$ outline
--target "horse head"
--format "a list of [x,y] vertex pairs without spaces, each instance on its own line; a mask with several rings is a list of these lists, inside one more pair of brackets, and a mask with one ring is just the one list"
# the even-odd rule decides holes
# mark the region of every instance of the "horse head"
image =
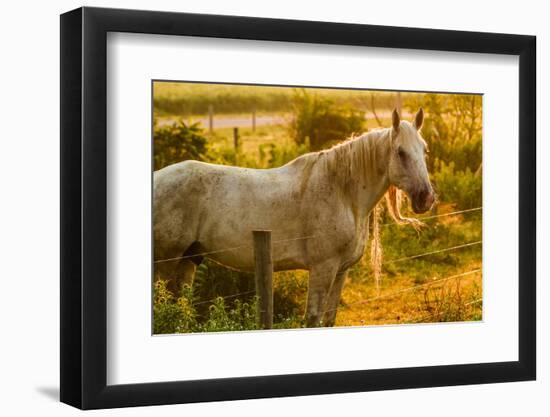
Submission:
[[409,197],[412,203],[412,207],[415,213],[423,213],[429,210],[435,202],[435,194],[429,179],[426,163],[426,157],[428,152],[427,145],[419,133],[423,123],[424,114],[422,108],[418,111],[413,122],[402,121],[397,111],[394,109],[392,115],[391,147],[388,171],[390,183],[405,192]]

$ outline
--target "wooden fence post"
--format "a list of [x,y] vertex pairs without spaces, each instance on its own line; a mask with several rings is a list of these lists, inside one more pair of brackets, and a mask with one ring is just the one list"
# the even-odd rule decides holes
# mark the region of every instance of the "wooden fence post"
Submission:
[[213,132],[213,105],[209,105],[208,109],[209,117],[209,133],[212,134]]
[[234,127],[233,130],[234,149],[235,155],[235,165],[238,166],[239,160],[239,136],[238,127]]
[[238,127],[234,127],[233,130],[234,148],[236,153],[238,152],[239,146],[239,136]]
[[273,288],[272,281],[273,269],[271,237],[271,231],[267,230],[253,230],[255,268],[255,280],[256,294],[258,298],[257,313],[257,319],[259,327],[263,329],[271,329],[273,324]]

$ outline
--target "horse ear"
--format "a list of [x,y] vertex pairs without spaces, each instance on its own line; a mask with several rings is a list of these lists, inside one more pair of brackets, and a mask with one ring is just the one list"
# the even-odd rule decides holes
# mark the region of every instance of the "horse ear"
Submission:
[[400,121],[400,117],[397,111],[398,110],[394,108],[393,112],[392,113],[392,125],[395,132],[398,133],[399,131]]
[[424,113],[422,108],[420,108],[415,116],[414,125],[418,131],[422,126],[424,117]]

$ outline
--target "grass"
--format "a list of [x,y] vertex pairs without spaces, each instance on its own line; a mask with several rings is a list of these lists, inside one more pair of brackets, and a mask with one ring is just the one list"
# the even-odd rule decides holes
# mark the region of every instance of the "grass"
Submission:
[[[285,126],[281,125],[265,125],[263,126],[258,126],[254,132],[251,127],[243,127],[239,128],[239,152],[251,158],[259,161],[261,160],[260,149],[264,146],[271,144],[286,145],[293,145],[292,141],[289,137]],[[223,148],[233,148],[234,144],[234,139],[233,128],[219,128],[214,130],[213,135],[210,136],[209,141],[213,150],[220,150]]]

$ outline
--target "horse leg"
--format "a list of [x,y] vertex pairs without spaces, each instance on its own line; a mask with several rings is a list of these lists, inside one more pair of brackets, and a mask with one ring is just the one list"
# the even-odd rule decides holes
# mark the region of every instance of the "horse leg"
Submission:
[[177,263],[175,267],[167,278],[168,280],[167,287],[176,298],[180,295],[183,285],[192,285],[196,269],[200,264],[204,258],[199,254],[203,251],[201,246],[198,242],[194,242],[183,254],[182,258]]
[[337,272],[328,295],[326,306],[323,317],[323,326],[330,327],[334,326],[338,306],[340,301],[342,289],[347,275],[347,270]]
[[191,286],[193,281],[194,275],[196,271],[198,264],[188,259],[182,259],[177,265],[174,271],[173,276],[168,282],[167,287],[172,293],[175,297],[180,296],[183,285]]
[[336,262],[325,262],[311,268],[309,274],[309,281],[306,310],[306,323],[307,327],[318,327],[322,316],[322,310],[325,304],[328,293],[332,282],[338,269]]

